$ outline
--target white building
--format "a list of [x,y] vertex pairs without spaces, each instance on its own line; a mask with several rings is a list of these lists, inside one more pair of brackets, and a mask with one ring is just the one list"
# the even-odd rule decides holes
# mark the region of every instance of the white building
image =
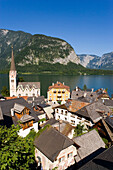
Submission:
[[17,96],[36,96],[36,97],[40,96],[40,82],[19,82],[17,86],[17,72],[15,66],[13,51],[13,46],[12,48],[12,55],[11,62],[11,66],[9,74],[9,79],[10,93],[10,97]]
[[76,127],[79,123],[81,123],[88,126],[92,127],[93,125],[91,121],[86,119],[82,116],[78,116],[78,115],[71,112],[66,109],[60,108],[56,108],[55,111],[55,119],[57,120],[61,120],[69,122],[72,126]]
[[36,148],[35,149],[35,158],[38,166],[41,164],[42,169],[47,170],[54,169],[56,166],[58,170],[62,170],[66,169],[75,163],[75,158],[77,155],[77,151],[78,145],[77,145],[70,139],[66,136],[61,133],[57,130],[51,127],[48,127],[39,135],[40,136],[35,138],[34,144]]

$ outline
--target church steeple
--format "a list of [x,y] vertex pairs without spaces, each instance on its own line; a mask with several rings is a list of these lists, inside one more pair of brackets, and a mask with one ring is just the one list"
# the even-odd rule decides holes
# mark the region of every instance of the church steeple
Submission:
[[13,52],[13,46],[11,47],[12,49],[12,54],[11,63],[10,72],[11,70],[15,71],[16,70],[15,65]]
[[9,73],[9,78],[10,92],[10,96],[13,97],[11,96],[16,96],[16,78],[17,72],[16,71],[14,59],[13,50],[13,46],[11,47],[12,49],[12,54],[11,61],[11,65]]

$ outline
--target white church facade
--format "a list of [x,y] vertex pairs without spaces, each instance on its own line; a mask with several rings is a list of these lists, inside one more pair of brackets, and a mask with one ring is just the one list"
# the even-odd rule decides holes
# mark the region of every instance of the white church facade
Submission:
[[20,97],[21,96],[36,96],[36,97],[40,96],[40,82],[19,82],[17,86],[17,73],[15,65],[13,51],[13,46],[12,48],[12,54],[11,63],[11,67],[9,73],[9,79],[10,93],[10,97],[16,96]]

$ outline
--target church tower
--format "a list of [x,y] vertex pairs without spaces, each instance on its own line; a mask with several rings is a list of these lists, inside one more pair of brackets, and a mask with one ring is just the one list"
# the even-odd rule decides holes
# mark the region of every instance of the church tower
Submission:
[[13,50],[13,45],[12,47],[12,52],[11,65],[9,73],[9,79],[10,93],[10,97],[16,96],[16,78],[17,72],[16,71],[14,59]]

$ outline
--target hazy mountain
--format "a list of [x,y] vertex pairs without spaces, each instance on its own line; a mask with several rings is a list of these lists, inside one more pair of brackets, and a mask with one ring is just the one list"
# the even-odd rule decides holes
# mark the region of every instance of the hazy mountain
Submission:
[[80,59],[80,64],[87,68],[96,69],[100,69],[113,70],[113,52],[111,52],[109,53],[103,54],[102,57],[101,57],[94,55],[90,55],[84,54],[78,55]]

